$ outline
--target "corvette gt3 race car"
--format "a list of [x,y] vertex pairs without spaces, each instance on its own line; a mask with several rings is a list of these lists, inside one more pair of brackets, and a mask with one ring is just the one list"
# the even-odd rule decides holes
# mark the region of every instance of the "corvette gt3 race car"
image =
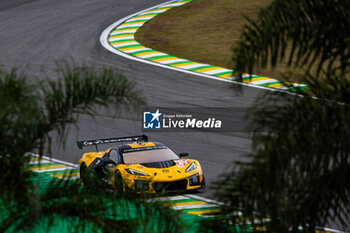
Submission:
[[[200,164],[197,160],[187,159],[181,158],[189,155],[186,153],[182,153],[178,155],[161,143],[157,142],[149,142],[146,135],[137,136],[81,141],[76,142],[81,150],[85,146],[96,146],[96,152],[85,153],[80,160],[80,176],[84,184],[88,186],[93,185],[106,185],[115,189],[121,192],[130,191],[152,193],[156,193],[161,191],[172,192],[177,192],[202,189],[205,189],[205,179]],[[106,150],[99,152],[97,146],[106,143],[114,143],[117,145]],[[92,179],[88,178],[95,177]]]

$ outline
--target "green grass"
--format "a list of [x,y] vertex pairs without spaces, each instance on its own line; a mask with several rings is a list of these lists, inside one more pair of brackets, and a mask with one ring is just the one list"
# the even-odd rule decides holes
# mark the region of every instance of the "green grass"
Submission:
[[[164,52],[171,55],[190,60],[222,67],[234,69],[234,65],[231,59],[233,55],[232,49],[240,36],[240,31],[243,25],[247,22],[243,15],[253,18],[257,17],[259,8],[267,6],[273,0],[196,0],[194,1],[161,14],[147,23],[136,32],[136,40],[143,45],[158,51]],[[279,79],[281,72],[288,70],[285,65],[281,65],[273,70],[269,68],[263,69],[256,69],[253,73]]]

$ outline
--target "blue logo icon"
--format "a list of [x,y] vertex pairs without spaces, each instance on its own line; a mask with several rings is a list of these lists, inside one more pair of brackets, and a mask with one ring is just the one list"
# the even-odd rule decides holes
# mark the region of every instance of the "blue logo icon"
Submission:
[[146,129],[160,129],[161,127],[161,117],[162,113],[159,112],[159,110],[158,108],[156,112],[143,112],[143,128]]

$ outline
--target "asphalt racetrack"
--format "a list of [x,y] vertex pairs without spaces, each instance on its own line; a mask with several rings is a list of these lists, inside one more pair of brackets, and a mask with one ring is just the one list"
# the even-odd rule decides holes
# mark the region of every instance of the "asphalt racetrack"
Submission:
[[[252,104],[257,96],[266,91],[250,87],[243,87],[241,93],[233,89],[231,84],[157,67],[126,59],[111,53],[102,47],[99,40],[102,31],[114,22],[133,13],[164,2],[159,0],[27,0],[0,1],[0,29],[1,33],[0,48],[0,63],[4,69],[8,70],[15,66],[24,68],[26,73],[33,79],[58,78],[52,70],[55,66],[55,62],[64,59],[73,60],[77,64],[91,64],[97,68],[106,67],[115,67],[124,73],[129,79],[137,81],[137,89],[142,90],[148,105],[160,107],[181,108],[221,107],[226,108],[245,108]],[[216,179],[233,161],[244,160],[243,155],[251,150],[251,136],[249,132],[233,132],[177,132],[147,133],[151,140],[163,142],[171,148],[178,152],[189,152],[192,158],[198,159],[201,163],[207,180],[207,191],[197,194],[215,199],[210,183]],[[136,135],[141,133],[140,113],[114,115],[110,112],[102,111],[93,119],[84,115],[79,118],[78,131],[73,127],[69,128],[65,147],[53,146],[52,157],[66,161],[77,163],[83,152],[76,147],[76,139],[89,139]],[[242,117],[233,116],[233,122],[239,127],[250,123]],[[94,150],[90,148],[83,151]]]
[[[43,79],[57,79],[56,73],[52,71],[55,67],[55,62],[62,60],[73,60],[77,64],[93,65],[97,68],[110,67],[118,69],[131,80],[137,81],[137,89],[142,91],[148,105],[159,107],[178,108],[191,108],[218,107],[224,110],[230,108],[245,109],[252,104],[258,95],[268,91],[250,87],[242,87],[241,93],[234,89],[231,84],[149,65],[127,59],[116,55],[103,48],[99,41],[102,31],[116,21],[131,14],[161,3],[166,0],[13,0],[9,1],[3,0],[0,4],[0,29],[1,33],[0,48],[0,63],[3,69],[8,70],[15,66],[23,68],[29,77]],[[192,158],[199,160],[205,173],[207,184],[207,190],[196,195],[215,199],[214,190],[211,189],[211,183],[235,161],[244,161],[243,155],[251,151],[251,133],[234,131],[228,132],[177,132],[147,133],[150,140],[162,142],[177,152],[189,152]],[[73,127],[69,127],[65,147],[54,145],[51,155],[55,158],[70,162],[77,163],[83,152],[95,149],[91,148],[80,151],[76,145],[76,139],[92,139],[136,135],[141,134],[141,113],[123,113],[116,116],[112,111],[100,111],[94,120],[84,114],[80,117],[77,130]],[[240,113],[232,117],[232,122],[239,128],[245,127],[250,122]]]

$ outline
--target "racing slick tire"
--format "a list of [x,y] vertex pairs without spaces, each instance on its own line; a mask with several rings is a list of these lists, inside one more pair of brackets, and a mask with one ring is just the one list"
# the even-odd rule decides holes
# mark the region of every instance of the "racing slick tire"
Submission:
[[203,174],[202,188],[201,186],[202,191],[203,189],[204,191],[206,187],[205,178]]
[[116,193],[122,195],[120,194],[124,193],[124,183],[122,177],[122,176],[119,170],[116,170],[115,175],[115,180],[114,178],[115,185],[115,189]]
[[87,176],[87,167],[85,163],[82,163],[80,169],[80,177],[84,185],[88,187],[89,185],[89,178]]

